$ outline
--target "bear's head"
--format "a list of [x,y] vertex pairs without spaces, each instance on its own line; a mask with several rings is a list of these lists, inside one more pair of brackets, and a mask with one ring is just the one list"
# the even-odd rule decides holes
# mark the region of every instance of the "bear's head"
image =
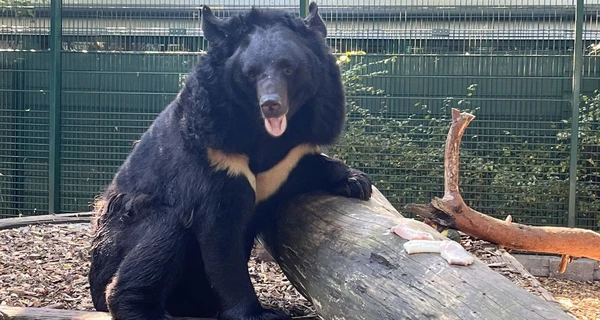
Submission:
[[208,6],[202,6],[202,26],[204,37],[210,44],[208,54],[219,58],[214,60],[213,67],[219,70],[218,74],[222,74],[222,83],[227,83],[220,90],[234,103],[236,108],[243,108],[244,114],[252,115],[250,121],[261,121],[266,132],[272,137],[280,137],[287,131],[294,131],[290,135],[319,137],[318,141],[310,142],[326,144],[337,138],[343,126],[345,111],[345,102],[339,67],[325,40],[327,30],[324,22],[319,14],[317,5],[313,2],[309,7],[309,15],[303,20],[280,10],[259,10],[253,9],[246,13],[223,19],[216,17]]

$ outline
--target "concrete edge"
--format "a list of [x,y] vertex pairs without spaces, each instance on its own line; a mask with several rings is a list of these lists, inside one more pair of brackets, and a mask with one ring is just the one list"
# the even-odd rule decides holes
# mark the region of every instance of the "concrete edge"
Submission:
[[518,254],[512,254],[532,275],[536,276],[553,278],[566,280],[581,281],[600,281],[600,262],[586,258],[581,258],[575,259],[567,265],[566,271],[562,274],[557,273],[561,258],[558,256],[538,255],[528,254]]

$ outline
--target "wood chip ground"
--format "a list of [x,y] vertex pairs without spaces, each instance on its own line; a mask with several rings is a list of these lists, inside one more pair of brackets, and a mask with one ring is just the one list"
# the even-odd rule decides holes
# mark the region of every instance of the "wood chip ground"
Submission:
[[[88,252],[91,239],[90,226],[84,222],[75,224],[35,225],[0,231],[0,305],[31,307],[45,307],[78,310],[93,310],[87,279],[87,270],[89,269]],[[503,262],[502,253],[496,246],[467,237],[463,237],[463,244],[467,249],[492,268],[518,285],[538,295],[556,299],[581,319],[590,320],[600,319],[600,283],[596,282],[587,283],[528,277]],[[257,292],[262,303],[267,306],[285,309],[298,319],[318,319],[311,304],[296,291],[274,262],[263,261],[254,254],[248,266]]]

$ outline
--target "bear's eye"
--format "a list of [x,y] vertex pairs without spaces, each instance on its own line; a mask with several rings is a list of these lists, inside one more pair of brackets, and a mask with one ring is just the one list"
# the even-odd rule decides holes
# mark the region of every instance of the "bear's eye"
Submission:
[[252,70],[247,72],[247,76],[251,79],[254,79],[257,75],[258,74],[254,71]]
[[287,75],[291,75],[293,72],[293,68],[291,67],[287,67],[284,69],[284,73]]

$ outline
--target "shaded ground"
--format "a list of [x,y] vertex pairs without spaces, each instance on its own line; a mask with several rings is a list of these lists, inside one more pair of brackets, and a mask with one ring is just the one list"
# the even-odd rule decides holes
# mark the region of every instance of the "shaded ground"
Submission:
[[[89,224],[68,224],[32,226],[0,231],[0,305],[39,307],[80,310],[93,310],[87,280],[87,271],[90,267],[87,258],[91,238]],[[515,283],[538,295],[546,288],[563,305],[577,315],[580,319],[591,320],[600,319],[600,282],[586,283],[548,279],[540,279],[543,289],[531,285],[532,281],[506,265],[498,264],[494,262],[499,253],[496,247],[488,243],[463,237],[463,242],[468,250]],[[275,263],[261,261],[253,254],[249,266],[253,281],[260,299],[265,305],[286,309],[294,316],[304,319],[315,319],[313,309],[309,302],[296,291]]]

